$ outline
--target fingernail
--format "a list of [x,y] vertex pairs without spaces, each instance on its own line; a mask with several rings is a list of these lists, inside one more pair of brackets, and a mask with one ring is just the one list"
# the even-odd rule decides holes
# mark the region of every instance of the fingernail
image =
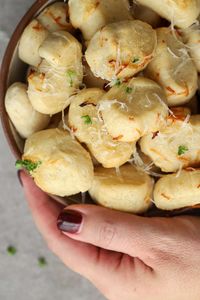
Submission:
[[57,220],[57,223],[58,229],[64,232],[71,233],[78,233],[80,229],[81,224],[82,224],[83,217],[82,217],[81,213],[78,212],[73,210],[64,210],[59,216]]
[[23,183],[21,179],[21,172],[23,171],[19,170],[17,172],[17,176],[20,184],[23,188]]

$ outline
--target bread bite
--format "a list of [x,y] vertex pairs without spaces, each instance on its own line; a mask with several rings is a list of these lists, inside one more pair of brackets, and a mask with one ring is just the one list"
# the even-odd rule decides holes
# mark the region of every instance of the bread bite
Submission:
[[70,101],[70,96],[74,94],[78,90],[80,81],[76,73],[73,69],[69,70],[60,68],[54,68],[44,60],[43,60],[36,72],[33,70],[30,74],[28,78],[28,95],[32,105],[37,111],[44,114],[48,114],[52,115],[62,111],[69,105]]
[[38,132],[29,137],[26,142],[23,156],[23,160],[32,162],[36,167],[30,172],[36,184],[44,191],[51,194],[61,196],[68,196],[82,192],[86,192],[91,187],[93,178],[93,166],[91,158],[87,151],[65,131],[58,129],[50,129]]
[[154,80],[161,85],[164,89],[166,93],[167,98],[167,102],[169,106],[176,106],[181,105],[190,101],[190,100],[195,94],[197,90],[197,71],[195,66],[188,53],[187,49],[177,31],[173,31],[169,28],[163,28],[156,29],[158,39],[158,43],[155,55],[152,61],[148,65],[145,71],[145,75],[150,78]]
[[160,167],[163,172],[175,172],[183,168],[190,166],[196,166],[200,165],[200,115],[194,115],[190,116],[187,109],[179,107],[181,108],[174,108],[173,111],[174,114],[169,116],[167,123],[167,127],[162,129],[159,131],[150,133],[143,137],[140,141],[141,150],[150,157],[156,166]]
[[24,62],[32,66],[33,66],[37,67],[41,61],[41,58],[39,54],[39,49],[44,40],[47,38],[49,32],[43,26],[38,20],[35,19],[29,23],[23,32],[19,42],[18,51],[19,58]]
[[78,74],[82,75],[82,47],[81,45],[75,37],[69,33],[65,31],[59,31],[49,34],[49,35],[41,45],[39,49],[39,53],[40,57],[46,60],[52,67],[65,69],[66,68],[75,68]]
[[85,55],[88,63],[94,75],[103,79],[113,82],[118,78],[120,79],[132,77],[132,76],[145,68],[153,57],[156,46],[156,34],[150,25],[138,20],[133,21],[123,21],[110,24],[104,27],[94,35],[89,44]]
[[16,82],[9,87],[6,94],[5,99],[5,107],[11,121],[21,137],[26,139],[34,133],[43,129],[47,127],[50,121],[50,116],[48,115],[42,114],[36,111],[32,106],[27,94],[27,85],[19,82]]
[[162,2],[159,0],[137,0],[138,3],[148,7],[155,11],[157,13],[164,18],[181,28],[186,28],[193,24],[195,20],[196,20],[200,13],[200,0],[175,0],[171,1],[167,0],[162,0]]
[[74,27],[80,29],[86,41],[90,40],[97,31],[107,24],[119,21],[126,20],[131,20],[132,18],[131,14],[128,0],[100,0],[102,1],[94,0],[69,0],[69,7],[70,21]]
[[37,18],[39,21],[48,31],[53,32],[61,30],[65,30],[69,32],[73,32],[73,28],[69,21],[68,3],[58,2],[57,2],[50,5],[47,7],[41,12]]
[[95,202],[101,205],[109,208],[126,212],[135,213],[142,213],[146,211],[150,208],[151,204],[151,199],[153,187],[153,179],[145,173],[136,169],[136,168],[131,165],[125,165],[120,168],[120,172],[121,173],[117,174],[115,169],[105,169],[101,167],[96,168],[93,182],[89,192],[90,195]]
[[121,83],[111,88],[102,98],[99,109],[102,115],[106,127],[110,135],[116,140],[126,142],[136,142],[141,137],[149,132],[154,132],[165,126],[166,122],[165,120],[168,115],[168,108],[165,102],[166,98],[163,90],[158,84],[146,78],[139,77],[132,79],[126,83]]
[[179,209],[184,207],[193,206],[200,203],[200,169],[194,170],[196,169],[187,168],[189,169],[183,170],[177,177],[177,174],[173,174],[167,175],[159,179],[155,185],[154,194],[154,202],[156,206],[160,209],[165,210],[172,210]]
[[89,89],[86,89],[82,91],[72,99],[69,110],[68,122],[72,132],[80,142],[85,143],[92,154],[97,160],[100,163],[106,168],[118,167],[122,165],[129,160],[131,156],[135,151],[135,143],[124,143],[112,138],[108,133],[105,127],[100,113],[99,112],[99,102],[102,97],[106,93],[102,90],[97,88],[93,88]]

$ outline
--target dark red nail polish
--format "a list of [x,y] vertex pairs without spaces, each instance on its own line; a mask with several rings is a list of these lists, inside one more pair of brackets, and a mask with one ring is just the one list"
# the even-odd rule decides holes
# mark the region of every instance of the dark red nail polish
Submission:
[[23,183],[21,179],[21,172],[23,171],[19,170],[17,172],[17,176],[20,184],[23,188]]
[[59,216],[57,220],[57,223],[58,229],[64,232],[72,233],[76,233],[79,231],[82,221],[83,217],[82,217],[81,213],[73,210],[64,210]]

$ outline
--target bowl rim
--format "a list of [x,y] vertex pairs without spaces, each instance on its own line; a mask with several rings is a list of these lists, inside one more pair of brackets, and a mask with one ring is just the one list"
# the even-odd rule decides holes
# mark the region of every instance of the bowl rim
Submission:
[[14,30],[4,53],[1,65],[0,72],[0,117],[3,130],[5,136],[10,148],[16,159],[18,159],[21,157],[21,153],[14,138],[10,125],[10,121],[5,108],[5,94],[6,96],[8,78],[10,67],[14,53],[20,38],[25,28],[29,23],[31,19],[32,19],[42,6],[49,2],[48,0],[36,0],[33,4],[23,16]]

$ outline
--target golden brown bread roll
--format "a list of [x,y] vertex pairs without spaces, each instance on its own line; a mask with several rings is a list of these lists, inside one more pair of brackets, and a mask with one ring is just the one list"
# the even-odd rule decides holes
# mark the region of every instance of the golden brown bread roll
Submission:
[[13,84],[8,88],[5,99],[5,104],[6,110],[14,126],[22,138],[27,138],[34,133],[43,129],[47,127],[50,121],[50,116],[48,115],[42,114],[36,111],[32,106],[27,94],[27,88],[26,84],[20,83],[18,82]]
[[151,199],[153,187],[153,179],[149,176],[143,172],[138,170],[131,165],[125,165],[120,168],[118,175],[115,169],[105,169],[101,167],[96,167],[95,174],[92,186],[89,191],[90,195],[97,203],[101,205],[109,208],[126,212],[135,213],[141,213],[147,211],[151,205]]
[[137,0],[138,3],[148,7],[155,11],[158,14],[169,21],[174,23],[176,25],[181,28],[186,28],[193,24],[195,20],[196,20],[200,13],[200,0],[161,0],[163,1],[157,0]]
[[33,66],[37,67],[41,61],[41,58],[39,54],[39,49],[44,40],[48,37],[48,32],[42,25],[38,20],[35,19],[29,23],[22,34],[22,35],[19,42],[18,51],[19,58],[26,63],[32,66]]
[[99,110],[101,111],[105,126],[112,137],[120,141],[127,142],[132,142],[136,141],[141,137],[149,132],[154,132],[165,126],[166,122],[165,120],[168,115],[168,108],[165,103],[166,99],[164,92],[158,84],[146,78],[140,77],[131,79],[128,83],[122,83],[111,88],[101,100]]
[[142,138],[140,141],[141,150],[152,159],[153,162],[165,172],[175,172],[184,167],[200,165],[200,148],[199,144],[200,138],[200,115],[194,115],[190,116],[187,111],[184,113],[185,108],[174,108],[174,116],[169,116],[168,121],[168,126],[160,131],[150,133]]
[[193,206],[200,203],[200,170],[191,169],[183,170],[177,177],[177,174],[171,174],[167,175],[160,179],[158,181],[155,185],[154,194],[154,202],[156,206],[160,209],[165,210],[170,210],[179,209],[184,207]]
[[105,93],[103,90],[96,88],[92,88],[90,89],[86,89],[82,91],[72,99],[71,104],[69,110],[69,115],[68,117],[69,125],[73,133],[77,138],[80,142],[85,143],[92,154],[97,160],[100,163],[106,168],[118,167],[122,165],[129,160],[131,156],[135,151],[135,143],[124,143],[112,138],[108,133],[104,125],[102,120],[101,115],[98,110],[98,105],[100,100]]
[[187,48],[185,47],[181,38],[176,31],[172,32],[170,28],[163,28],[156,29],[158,39],[158,43],[155,55],[152,61],[150,62],[145,71],[145,75],[160,84],[165,90],[167,97],[167,101],[169,106],[178,106],[188,102],[195,94],[197,90],[197,72],[196,68],[187,51]]
[[69,21],[68,3],[58,2],[57,2],[50,5],[41,12],[37,18],[39,21],[48,31],[53,32],[61,30],[65,30],[69,32],[72,32],[73,30],[72,26]]
[[89,44],[85,55],[88,63],[94,75],[103,79],[113,82],[118,78],[122,79],[131,77],[146,67],[153,57],[156,46],[156,34],[150,25],[138,20],[132,21],[123,21],[110,24],[104,27],[94,35]]
[[91,158],[87,151],[65,131],[58,129],[50,129],[38,132],[27,139],[24,151],[23,160],[27,160],[36,163],[37,167],[31,174],[33,177],[36,184],[44,191],[48,193],[60,196],[68,196],[81,192],[85,192],[91,187],[93,178],[93,166]]
[[86,40],[90,40],[97,31],[107,24],[119,21],[126,20],[131,20],[132,18],[131,13],[129,7],[129,0],[100,0],[102,1],[94,0],[69,0],[69,8],[70,20],[73,26],[80,29],[85,39]]

